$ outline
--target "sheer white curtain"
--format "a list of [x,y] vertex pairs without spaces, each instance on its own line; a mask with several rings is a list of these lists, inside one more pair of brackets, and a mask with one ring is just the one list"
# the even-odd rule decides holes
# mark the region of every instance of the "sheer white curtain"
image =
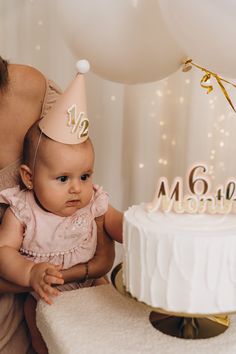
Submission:
[[[95,180],[109,192],[114,206],[123,210],[133,204],[152,199],[158,177],[165,176],[171,181],[176,176],[184,177],[187,169],[194,162],[206,162],[209,166],[213,185],[223,183],[226,177],[236,176],[235,149],[236,115],[230,107],[220,89],[214,83],[214,90],[210,95],[206,95],[205,90],[200,87],[201,73],[195,69],[187,73],[179,72],[159,82],[133,86],[124,85],[104,80],[92,73],[87,74],[87,89],[89,117],[91,122],[91,133],[96,152],[96,167]],[[59,84],[64,89],[75,73],[74,65],[76,60],[69,51],[59,30],[56,12],[56,0],[0,0],[0,54],[12,62],[33,65]],[[236,90],[229,87],[228,91],[236,105]]]

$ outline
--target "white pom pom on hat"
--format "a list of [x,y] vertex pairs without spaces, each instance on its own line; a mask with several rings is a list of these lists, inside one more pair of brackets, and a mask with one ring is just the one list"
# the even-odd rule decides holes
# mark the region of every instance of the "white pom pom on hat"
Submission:
[[82,74],[86,74],[90,69],[90,65],[89,61],[88,61],[85,59],[80,59],[82,60],[78,60],[76,63],[76,68],[78,72],[78,73]]

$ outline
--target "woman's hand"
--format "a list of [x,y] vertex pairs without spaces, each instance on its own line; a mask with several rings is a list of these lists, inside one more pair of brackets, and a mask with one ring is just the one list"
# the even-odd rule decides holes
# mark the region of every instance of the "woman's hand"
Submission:
[[78,281],[82,281],[86,278],[91,279],[97,279],[104,276],[109,272],[112,267],[114,260],[115,256],[114,241],[109,237],[104,228],[104,215],[100,216],[95,219],[97,226],[97,246],[95,254],[93,258],[87,263],[89,265],[85,268],[85,264],[78,264],[68,269],[62,271],[65,283],[69,282]]
[[56,266],[52,264],[48,263],[38,263],[33,265],[30,272],[30,285],[39,296],[48,304],[52,304],[52,300],[51,300],[50,296],[57,296],[61,293],[51,285],[55,284],[63,284],[64,282],[62,275],[60,271],[62,267],[60,266]]
[[123,213],[119,211],[110,205],[109,204],[108,210],[105,215],[104,223],[105,229],[109,236],[114,240],[120,243],[124,242],[123,241]]

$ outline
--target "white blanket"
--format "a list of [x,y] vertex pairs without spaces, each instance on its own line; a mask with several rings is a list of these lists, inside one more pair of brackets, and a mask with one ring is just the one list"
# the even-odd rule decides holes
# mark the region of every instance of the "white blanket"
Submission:
[[63,293],[62,295],[55,299],[54,304],[50,306],[41,301],[39,302],[37,310],[37,324],[47,344],[49,350],[49,354],[124,354],[129,353],[142,354],[146,353],[171,354],[181,354],[185,353],[192,354],[231,354],[236,353],[236,316],[231,316],[231,323],[228,329],[222,334],[214,338],[198,340],[188,340],[180,339],[166,335],[153,328],[149,321],[149,316],[150,310],[142,304],[121,295],[110,285],[97,286],[99,287],[86,288]]

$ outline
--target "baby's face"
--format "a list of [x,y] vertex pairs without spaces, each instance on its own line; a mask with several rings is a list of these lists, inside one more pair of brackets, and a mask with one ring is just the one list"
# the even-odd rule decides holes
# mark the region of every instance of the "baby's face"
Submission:
[[42,208],[57,215],[64,216],[71,216],[75,211],[84,207],[90,202],[93,194],[93,187],[92,178],[94,162],[94,153],[91,143],[88,141],[82,144],[74,145],[68,145],[55,142],[48,139],[42,147],[38,155],[35,167],[35,172],[33,178],[34,191],[36,199]]

